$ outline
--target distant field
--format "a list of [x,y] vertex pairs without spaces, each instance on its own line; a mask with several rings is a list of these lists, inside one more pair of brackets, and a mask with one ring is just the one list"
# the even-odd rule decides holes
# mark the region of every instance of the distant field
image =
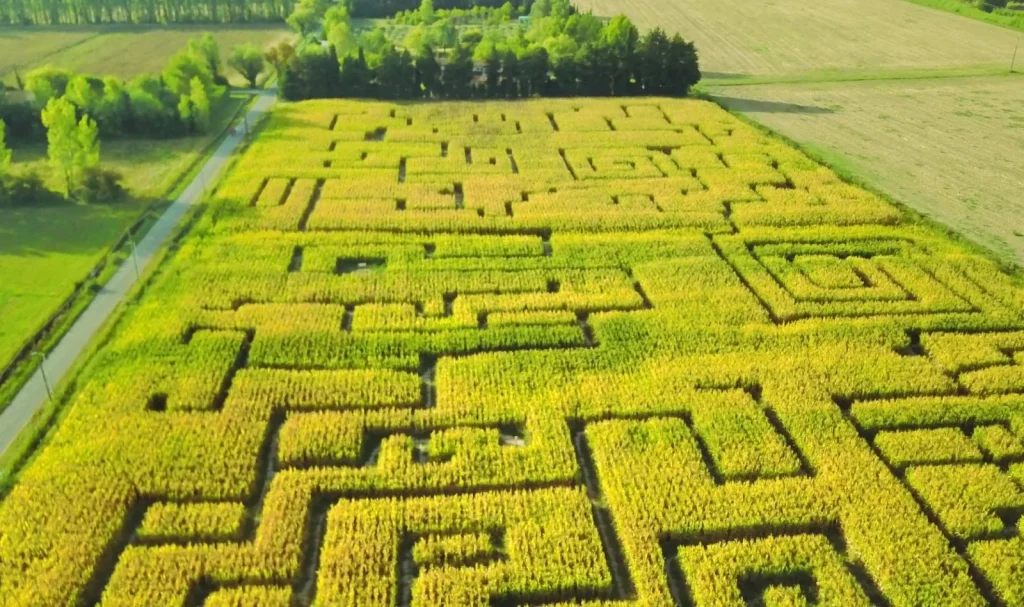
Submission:
[[16,67],[22,75],[34,68],[46,65],[68,68],[75,71],[100,75],[112,75],[127,79],[143,73],[153,73],[161,71],[170,57],[185,46],[189,39],[197,37],[208,31],[213,33],[220,46],[226,74],[233,84],[243,84],[244,80],[225,64],[233,45],[248,42],[265,46],[293,37],[293,33],[283,25],[213,27],[165,27],[161,28],[113,26],[106,27],[0,28],[0,77],[9,82],[13,80],[13,72]]
[[995,251],[1002,257],[1024,263],[1024,164],[1024,76],[851,83],[717,87],[712,89],[717,101],[815,149],[834,162],[886,192]]
[[897,0],[817,0],[811,3],[792,0],[767,0],[756,2],[737,0],[629,0],[578,0],[578,6],[601,15],[612,15],[624,12],[642,28],[661,27],[671,32],[678,32],[696,42],[702,69],[707,77],[728,77],[742,75],[783,75],[830,70],[871,70],[1009,66],[1018,33],[995,26]]

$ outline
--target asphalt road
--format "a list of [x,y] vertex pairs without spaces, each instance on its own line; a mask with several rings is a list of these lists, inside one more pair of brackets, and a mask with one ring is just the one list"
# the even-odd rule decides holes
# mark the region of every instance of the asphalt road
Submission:
[[[49,385],[53,386],[59,383],[95,335],[138,280],[135,261],[129,256],[110,281],[96,294],[94,299],[47,357],[43,365]],[[157,221],[143,239],[137,242],[138,271],[144,274],[148,266],[190,208],[202,199],[207,187],[228,162],[245,137],[244,121],[239,120],[233,132],[228,134],[193,180]],[[48,398],[47,390],[42,371],[37,370],[0,415],[0,453],[5,452]],[[260,96],[245,117],[249,124],[254,124],[261,115],[269,111],[276,100],[276,89],[262,91],[250,91]]]

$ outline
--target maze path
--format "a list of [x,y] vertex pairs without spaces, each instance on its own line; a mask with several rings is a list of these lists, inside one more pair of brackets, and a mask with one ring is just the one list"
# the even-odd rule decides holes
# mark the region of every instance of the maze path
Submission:
[[63,421],[0,505],[0,604],[21,605],[614,605],[1024,605],[1020,519],[1024,509],[1024,292],[990,263],[934,232],[907,223],[896,209],[705,102],[669,100],[539,100],[522,103],[394,105],[312,101],[281,110],[97,355]]

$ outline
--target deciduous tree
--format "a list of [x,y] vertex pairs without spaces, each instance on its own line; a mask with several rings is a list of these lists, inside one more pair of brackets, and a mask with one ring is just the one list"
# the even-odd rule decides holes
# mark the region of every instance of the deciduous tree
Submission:
[[442,69],[434,54],[433,48],[428,47],[425,53],[417,59],[415,64],[417,76],[417,81],[424,96],[430,98],[438,98],[442,96],[443,92],[441,80]]
[[473,75],[473,62],[471,50],[459,44],[451,55],[443,70],[443,80],[445,91],[448,96],[460,99],[469,99],[471,92],[471,86]]
[[266,64],[263,51],[253,43],[246,43],[234,47],[228,60],[228,64],[246,79],[250,87],[255,88],[260,74],[264,71]]
[[199,38],[190,39],[188,46],[188,52],[205,62],[214,80],[218,80],[221,75],[221,61],[219,45],[210,33],[206,33]]
[[180,53],[173,57],[163,72],[163,79],[169,89],[177,96],[190,94],[192,80],[198,78],[202,83],[208,94],[214,86],[213,76],[206,61],[202,58],[186,51]]
[[0,177],[5,176],[9,170],[12,160],[12,152],[6,143],[6,125],[4,121],[0,119]]
[[99,161],[100,147],[98,136],[98,128],[94,120],[85,115],[77,123],[75,106],[64,98],[55,98],[48,102],[41,115],[43,124],[47,128],[48,150],[49,159],[54,166],[64,177],[65,195],[70,196],[75,177],[83,170],[97,165]]
[[280,76],[281,70],[290,60],[294,54],[294,46],[287,41],[283,41],[277,45],[270,48],[265,52],[264,56],[266,60],[273,68],[278,76]]
[[189,98],[192,105],[192,119],[195,130],[200,133],[205,133],[209,130],[211,113],[211,105],[204,86],[198,77],[192,79]]

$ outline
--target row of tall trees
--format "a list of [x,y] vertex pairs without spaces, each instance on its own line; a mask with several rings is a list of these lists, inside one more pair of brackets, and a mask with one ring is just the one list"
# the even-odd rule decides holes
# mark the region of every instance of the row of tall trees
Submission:
[[327,20],[327,50],[313,44],[288,60],[279,71],[282,96],[291,100],[330,97],[376,97],[388,99],[515,98],[538,96],[599,96],[654,95],[683,96],[701,79],[695,47],[677,35],[670,37],[658,28],[641,37],[635,25],[623,15],[606,22],[591,15],[574,13],[567,0],[537,0],[531,11],[530,28],[495,27],[467,31],[450,41],[431,35],[432,30],[425,30],[422,37],[408,36],[400,49],[378,29],[356,38],[345,33],[345,28]]
[[0,0],[0,23],[23,25],[92,24],[243,23],[248,22],[281,21],[293,11],[294,0]]
[[[349,11],[356,17],[368,17],[379,18],[393,16],[402,11],[416,10],[420,4],[420,0],[348,0]],[[435,0],[434,4],[436,9],[470,9],[477,7],[497,8],[509,1],[515,9],[529,10],[536,0]]]
[[[139,24],[234,23],[282,21],[292,14],[296,4],[296,0],[0,0],[0,24],[39,25],[74,24]],[[420,0],[347,0],[343,2],[355,17],[388,17],[405,10],[416,9]],[[495,8],[504,4],[507,0],[436,0],[437,9],[470,9],[478,6]],[[515,7],[529,7],[535,0],[510,0]]]

